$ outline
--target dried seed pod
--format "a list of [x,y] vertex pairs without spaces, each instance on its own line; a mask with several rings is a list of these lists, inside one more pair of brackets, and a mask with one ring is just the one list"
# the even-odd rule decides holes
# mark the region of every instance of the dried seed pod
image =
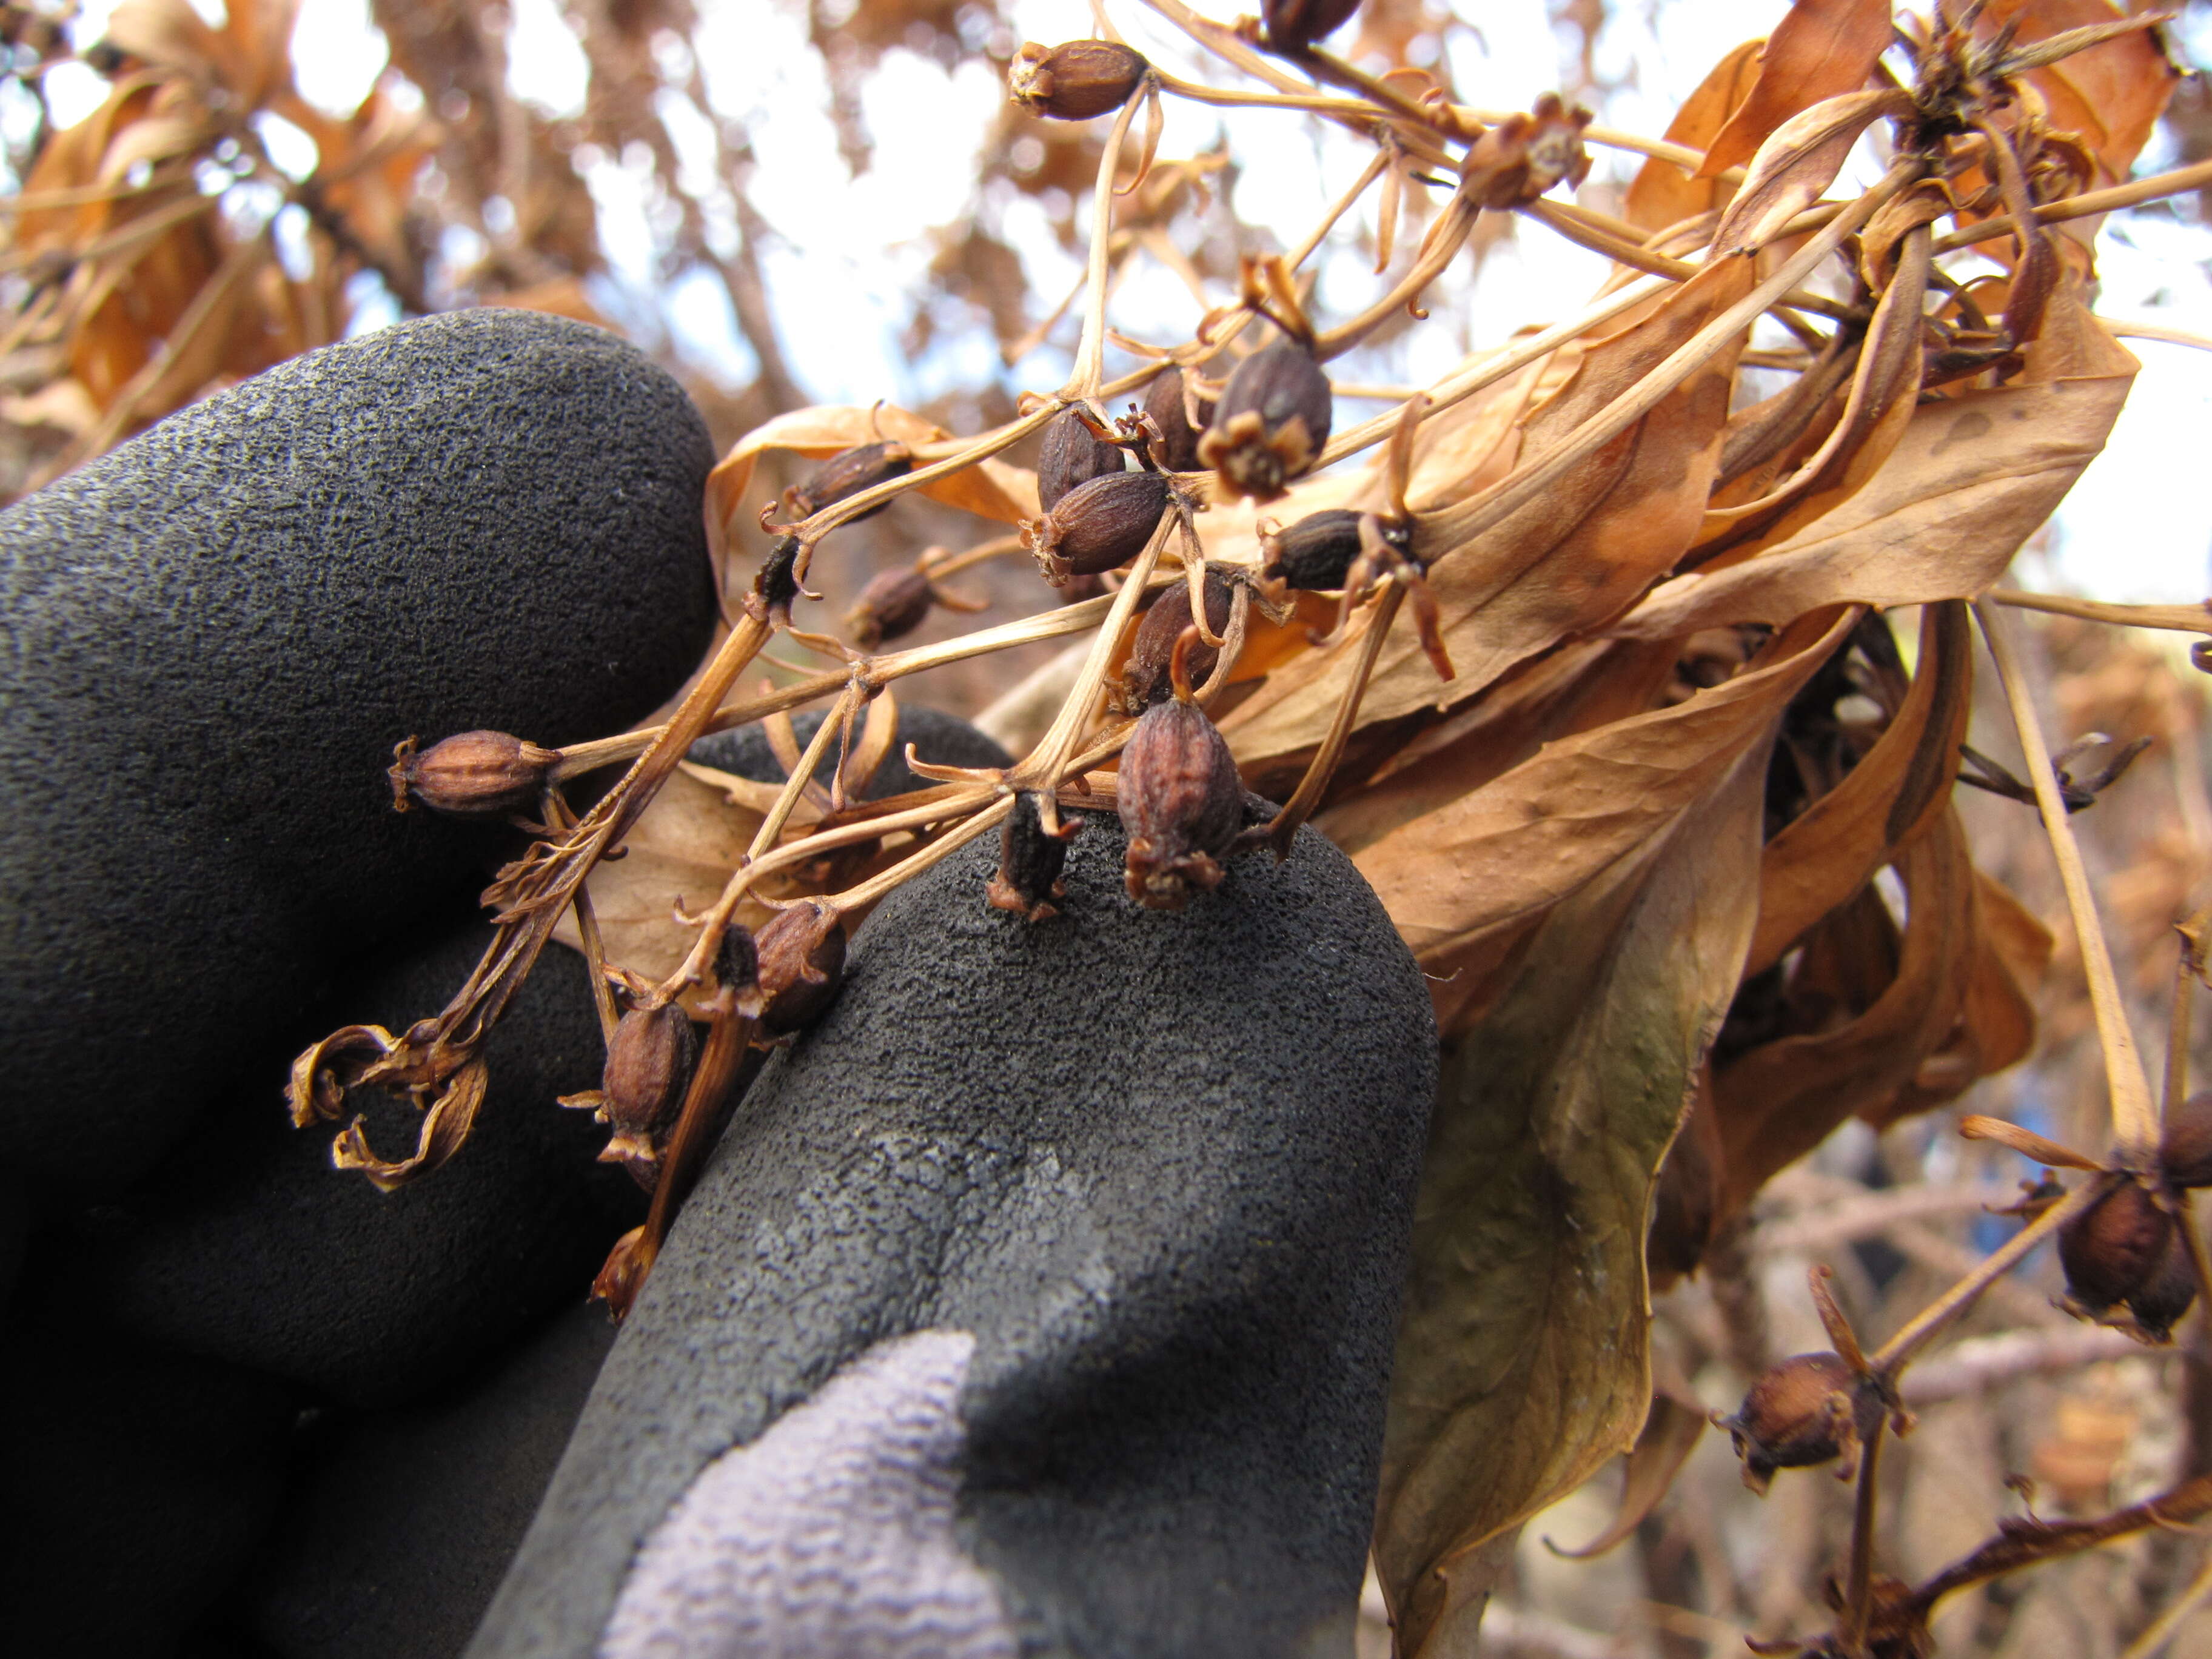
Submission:
[[913,631],[927,616],[933,604],[933,590],[929,580],[918,570],[908,567],[881,571],[865,586],[854,605],[844,618],[854,644],[863,651],[872,651],[885,641],[897,639]]
[[619,1023],[606,1053],[598,1116],[615,1131],[599,1161],[623,1164],[642,1187],[651,1189],[658,1166],[661,1137],[680,1108],[696,1058],[697,1041],[690,1021],[680,1006],[672,1004],[655,1008],[631,1009]]
[[841,983],[846,953],[846,937],[837,912],[827,904],[810,898],[781,912],[756,936],[762,1006],[758,1019],[763,1030],[779,1036],[798,1030],[817,1018],[834,998]]
[[2147,1288],[2156,1273],[2175,1228],[2172,1218],[2139,1182],[2129,1180],[2113,1189],[2091,1208],[2060,1229],[2057,1250],[2068,1287],[2067,1304],[2074,1310],[2093,1319]]
[[1037,467],[1038,495],[1042,509],[1048,514],[1070,491],[1096,478],[1119,474],[1127,470],[1122,448],[1097,436],[1073,410],[1061,414],[1045,427]]
[[1304,51],[1343,25],[1357,12],[1361,0],[1262,0],[1261,15],[1268,45],[1279,52]]
[[[1138,629],[1122,678],[1119,704],[1123,712],[1134,714],[1167,698],[1172,691],[1170,668],[1177,641],[1193,622],[1188,582],[1164,590],[1145,615]],[[1205,572],[1204,586],[1207,629],[1218,638],[1229,625],[1234,592],[1230,581],[1211,564]],[[1187,649],[1187,672],[1192,683],[1203,684],[1218,664],[1219,650],[1199,639]]]
[[1224,878],[1221,865],[1243,829],[1244,791],[1230,747],[1202,709],[1179,696],[1151,708],[1139,720],[1121,755],[1117,787],[1118,812],[1129,836],[1125,861],[1127,887],[1131,897],[1147,908],[1181,909],[1193,886],[1210,890]]
[[733,921],[726,928],[717,954],[715,971],[720,990],[735,994],[744,1012],[757,1012],[759,999],[759,955],[757,942],[750,930]]
[[2193,1304],[2197,1287],[2195,1268],[2183,1230],[2177,1224],[2170,1230],[2166,1246],[2158,1263],[2147,1279],[2125,1298],[2138,1336],[2153,1344],[2162,1346],[2172,1340],[2172,1329]]
[[1153,380],[1142,405],[1142,414],[1153,421],[1161,435],[1156,447],[1158,464],[1175,472],[1197,471],[1203,465],[1199,451],[1200,433],[1212,420],[1215,406],[1211,401],[1197,400],[1198,426],[1194,428],[1186,403],[1184,370],[1174,365]]
[[1263,538],[1264,575],[1280,580],[1293,589],[1323,592],[1340,589],[1361,550],[1358,510],[1338,508],[1315,513]]
[[2212,1092],[2192,1095],[2175,1109],[2165,1127],[2160,1152],[2161,1164],[2167,1180],[2179,1188],[2212,1187]]
[[442,813],[462,815],[500,815],[523,810],[537,804],[558,754],[501,732],[475,731],[448,737],[418,755],[413,737],[398,744],[388,775],[393,788],[395,810],[407,811],[410,800]]
[[1121,43],[1085,39],[1048,48],[1035,41],[1023,44],[1009,69],[1009,97],[1033,114],[1064,120],[1085,120],[1120,109],[1139,88],[1151,68],[1144,56]]
[[1777,1469],[1814,1466],[1855,1452],[1859,1439],[1855,1399],[1858,1378],[1848,1363],[1833,1352],[1796,1355],[1772,1367],[1753,1384],[1735,1416],[1723,1421],[1743,1463],[1742,1477],[1747,1486],[1764,1495]]
[[1070,842],[1080,831],[1085,820],[1079,817],[1061,816],[1060,833],[1048,832],[1043,826],[1036,793],[1019,794],[1001,830],[1001,864],[986,888],[986,898],[991,907],[1011,911],[1035,923],[1059,914],[1052,901],[1065,896],[1065,885],[1061,878]]
[[1120,566],[1139,554],[1157,527],[1170,498],[1167,477],[1155,472],[1127,472],[1093,479],[1070,492],[1051,513],[1022,526],[1025,540],[1047,580],[1058,586],[1071,575],[1099,574]]
[[1215,469],[1230,496],[1248,495],[1263,502],[1283,495],[1286,483],[1308,471],[1320,454],[1330,432],[1333,415],[1332,391],[1326,374],[1304,345],[1285,339],[1247,356],[1232,374],[1198,447],[1202,465]]
[[[884,441],[849,449],[827,460],[783,494],[782,507],[787,519],[793,521],[807,517],[823,507],[912,471],[913,453],[903,442]],[[849,522],[859,522],[883,510],[888,500]]]

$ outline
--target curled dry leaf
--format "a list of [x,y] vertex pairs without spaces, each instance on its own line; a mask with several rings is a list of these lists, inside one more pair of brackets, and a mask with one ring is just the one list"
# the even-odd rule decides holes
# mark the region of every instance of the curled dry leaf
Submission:
[[1553,1545],[1554,1553],[1570,1559],[1590,1559],[1605,1553],[1629,1538],[1665,1495],[1707,1426],[1708,1414],[1699,1401],[1682,1395],[1654,1389],[1644,1425],[1627,1455],[1619,1508],[1614,1520],[1597,1538],[1581,1547],[1566,1550]]
[[1697,176],[1705,179],[1749,160],[1770,136],[1792,118],[1820,101],[1862,89],[1893,39],[1890,0],[1796,0],[1759,54],[1756,82],[1706,148],[1706,159]]
[[[1644,161],[1627,192],[1623,216],[1647,231],[1655,233],[1725,206],[1735,187],[1703,173],[1693,173],[1662,158],[1654,157]],[[1671,143],[1705,152],[1741,106],[1759,77],[1764,40],[1744,41],[1723,56],[1679,109],[1663,136]]]
[[1754,918],[1756,866],[1770,722],[1618,861],[1544,918],[1512,988],[1446,1059],[1420,1194],[1386,1431],[1374,1555],[1405,1656],[1458,1650],[1453,1570],[1634,1442],[1647,1417],[1650,1388],[1644,1231],[1652,1178],[1680,1122],[1701,1058],[1736,983]]
[[1793,219],[1819,199],[1836,178],[1854,145],[1875,121],[1905,116],[1912,109],[1910,94],[1894,88],[1850,94],[1825,100],[1783,123],[1761,144],[1714,235],[1717,256],[1765,247]]

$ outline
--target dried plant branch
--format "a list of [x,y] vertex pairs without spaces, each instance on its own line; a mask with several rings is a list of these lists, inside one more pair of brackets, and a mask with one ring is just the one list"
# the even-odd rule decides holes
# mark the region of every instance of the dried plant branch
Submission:
[[2209,1556],[2191,1581],[2166,1608],[2130,1643],[2119,1659],[2156,1659],[2197,1611],[2212,1603],[2212,1554]]
[[1987,594],[1986,599],[2001,605],[2112,624],[2212,635],[2212,600],[2195,605],[2124,605],[2019,590],[1996,589]]

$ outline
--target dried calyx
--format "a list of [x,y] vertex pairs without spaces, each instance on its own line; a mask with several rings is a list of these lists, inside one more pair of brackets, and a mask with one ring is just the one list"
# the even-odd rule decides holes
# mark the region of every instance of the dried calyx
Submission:
[[1309,471],[1319,457],[1332,428],[1333,397],[1329,381],[1306,344],[1286,338],[1256,351],[1240,363],[1231,377],[1198,447],[1201,464],[1218,471],[1224,494],[1267,501],[1282,496],[1288,483]]
[[1869,1417],[1863,1380],[1849,1362],[1834,1352],[1796,1355],[1773,1366],[1753,1384],[1735,1416],[1718,1421],[1729,1431],[1747,1486],[1763,1496],[1778,1469],[1818,1466],[1842,1457],[1845,1462],[1838,1474],[1846,1479],[1855,1471],[1859,1448],[1881,1412],[1877,1401]]
[[781,911],[756,935],[761,1009],[758,1017],[762,1030],[774,1036],[797,1031],[817,1018],[833,1000],[841,984],[846,954],[846,938],[837,910],[827,903],[808,898]]
[[1151,382],[1139,414],[1152,423],[1152,455],[1156,465],[1171,472],[1198,471],[1204,465],[1198,451],[1201,434],[1212,421],[1216,404],[1196,397],[1181,366],[1171,366]]
[[2063,1305],[2080,1316],[2112,1324],[2148,1341],[2162,1343],[2194,1296],[2194,1275],[2185,1238],[2172,1211],[2172,1194],[2135,1179],[2124,1180],[2087,1210],[2059,1229],[2058,1255],[2068,1287]]
[[1128,46],[1115,42],[1085,39],[1048,48],[1036,42],[1024,42],[1008,69],[1009,97],[1033,114],[1064,120],[1085,120],[1119,110],[1139,89],[1151,69],[1146,58]]
[[1372,534],[1384,545],[1409,558],[1410,532],[1403,524],[1353,509],[1335,508],[1315,513],[1262,537],[1263,576],[1298,591],[1332,592],[1345,589],[1364,548],[1360,524],[1364,517],[1374,520]]
[[928,616],[935,599],[935,590],[929,579],[917,568],[908,567],[881,571],[866,584],[844,619],[854,645],[863,650],[872,650],[886,641],[901,638],[918,627]]
[[1081,831],[1085,821],[1080,817],[1060,814],[1057,831],[1045,828],[1039,793],[1027,792],[1018,796],[1001,830],[1001,863],[986,889],[986,899],[993,908],[1010,911],[1034,923],[1058,915],[1054,901],[1066,896],[1062,875],[1070,841]]
[[[849,449],[829,459],[782,494],[777,505],[763,511],[763,528],[778,529],[771,517],[780,511],[785,524],[796,523],[826,507],[909,472],[915,461],[912,450],[902,442],[884,441]],[[889,505],[888,500],[856,516],[853,523],[872,517]]]
[[[1178,644],[1194,620],[1188,582],[1164,590],[1146,612],[1138,628],[1116,701],[1121,712],[1136,715],[1171,696],[1171,667]],[[1206,630],[1218,639],[1229,627],[1234,597],[1232,580],[1221,565],[1209,561],[1203,577]],[[1199,636],[1188,648],[1186,668],[1193,684],[1203,685],[1218,666],[1220,651]]]
[[1047,581],[1058,587],[1072,575],[1100,574],[1128,562],[1143,550],[1170,502],[1170,485],[1165,475],[1150,471],[1096,477],[1073,489],[1041,519],[1023,523],[1023,536]]
[[1048,514],[1073,490],[1098,477],[1121,474],[1127,470],[1124,449],[1098,432],[1087,410],[1071,408],[1052,420],[1044,428],[1036,471],[1039,501]]
[[634,1008],[622,1018],[608,1046],[599,1090],[561,1099],[562,1105],[589,1109],[615,1131],[598,1160],[623,1164],[641,1187],[650,1192],[657,1178],[666,1134],[682,1103],[696,1060],[697,1044],[692,1023],[679,1006]]
[[448,737],[418,754],[413,737],[398,744],[389,772],[396,811],[407,811],[411,801],[441,813],[479,816],[504,815],[526,810],[538,802],[558,754],[499,731],[475,731]]
[[1233,756],[1218,730],[1192,699],[1188,658],[1200,636],[1193,625],[1177,641],[1170,668],[1174,696],[1148,710],[1139,720],[1121,757],[1117,788],[1117,810],[1129,836],[1125,860],[1126,885],[1130,896],[1146,908],[1181,909],[1194,887],[1209,891],[1223,880],[1223,866],[1243,831],[1244,793]]

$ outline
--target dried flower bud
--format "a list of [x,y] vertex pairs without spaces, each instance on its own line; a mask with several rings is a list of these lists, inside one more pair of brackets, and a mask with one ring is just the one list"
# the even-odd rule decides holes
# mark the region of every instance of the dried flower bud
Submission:
[[1203,465],[1199,453],[1200,434],[1212,420],[1215,404],[1201,399],[1195,400],[1198,423],[1194,428],[1187,403],[1184,370],[1174,365],[1153,380],[1142,405],[1142,414],[1152,418],[1161,435],[1156,447],[1157,462],[1171,471],[1186,472],[1200,470]]
[[1125,860],[1127,888],[1132,898],[1150,908],[1183,908],[1192,886],[1211,890],[1223,879],[1222,864],[1243,829],[1244,791],[1230,747],[1206,714],[1194,703],[1176,697],[1151,708],[1139,720],[1121,757],[1117,791],[1118,812],[1129,836]]
[[501,815],[535,805],[559,755],[499,731],[475,731],[451,736],[417,755],[414,738],[404,738],[394,750],[394,762],[388,770],[397,811],[407,811],[410,799],[436,811],[459,815]]
[[1528,113],[1515,112],[1486,131],[1469,149],[1462,165],[1463,194],[1486,209],[1504,210],[1532,203],[1563,181],[1577,185],[1589,173],[1591,163],[1581,136],[1592,119],[1590,112],[1578,106],[1569,107],[1554,92],[1540,94]]
[[913,631],[927,616],[933,604],[933,590],[928,579],[918,570],[909,567],[881,571],[867,583],[844,618],[854,644],[862,650],[870,652],[886,641],[897,639]]
[[[826,461],[783,493],[782,508],[788,520],[796,521],[834,503],[908,472],[913,465],[913,453],[906,444],[888,441],[847,450]],[[848,522],[859,522],[883,510],[888,500]]]
[[1818,1465],[1856,1451],[1859,1437],[1854,1398],[1858,1379],[1850,1365],[1836,1352],[1798,1354],[1775,1365],[1755,1382],[1735,1417],[1724,1420],[1743,1467],[1745,1486],[1764,1495],[1777,1469]]
[[[1145,615],[1138,629],[1122,679],[1120,706],[1125,713],[1137,714],[1171,695],[1171,665],[1177,641],[1193,622],[1188,581],[1164,591]],[[1234,590],[1223,574],[1210,564],[1203,578],[1207,627],[1218,638],[1228,627]],[[1196,640],[1187,649],[1186,672],[1193,684],[1204,684],[1218,665],[1219,649]]]
[[1119,474],[1127,470],[1122,448],[1096,435],[1077,414],[1069,410],[1055,418],[1045,427],[1037,467],[1038,493],[1042,509],[1048,514],[1070,491],[1096,478]]
[[1043,826],[1036,793],[1020,793],[1001,830],[1001,864],[987,887],[986,898],[992,907],[1013,912],[1035,923],[1059,914],[1052,901],[1065,896],[1065,885],[1060,878],[1067,854],[1067,842],[1083,829],[1083,817],[1062,816],[1059,834],[1049,832]]
[[758,1018],[762,1029],[776,1036],[795,1031],[810,1024],[828,1006],[841,985],[846,953],[846,938],[837,912],[827,904],[810,898],[781,912],[758,933],[756,940],[763,1006]]
[[1270,501],[1284,494],[1286,482],[1307,471],[1319,456],[1330,432],[1333,413],[1332,391],[1326,374],[1306,348],[1292,341],[1279,341],[1248,356],[1232,374],[1199,447],[1201,464],[1216,470],[1227,495]]
[[2060,1229],[2057,1250],[2068,1287],[2067,1304],[2074,1310],[2093,1319],[2146,1289],[2158,1271],[2174,1230],[2174,1221],[2141,1183],[2129,1180],[2113,1189],[2091,1208]]
[[2191,1097],[2174,1110],[2165,1128],[2160,1157],[2166,1177],[2175,1186],[2186,1188],[2212,1186],[2212,1093],[2201,1093]]
[[1264,575],[1281,580],[1292,589],[1322,592],[1340,589],[1361,550],[1358,510],[1338,508],[1316,512],[1263,538]]
[[2172,1327],[2184,1316],[2193,1304],[2197,1288],[2195,1267],[2181,1227],[2172,1227],[2164,1253],[2149,1277],[2126,1298],[2134,1325],[2134,1334],[2148,1342],[2160,1346],[2171,1341]]
[[1360,0],[1262,0],[1261,15],[1268,46],[1282,52],[1304,51],[1344,24],[1358,11]]
[[1085,120],[1121,109],[1138,90],[1151,69],[1146,58],[1123,44],[1085,39],[1048,48],[1031,41],[1022,46],[1009,69],[1009,96],[1032,114],[1065,120]]
[[620,1020],[607,1051],[598,1116],[616,1131],[598,1161],[623,1164],[641,1185],[650,1190],[659,1165],[660,1139],[680,1107],[696,1057],[696,1038],[690,1021],[681,1007],[671,1003],[657,1008],[633,1009]]
[[1025,539],[1047,580],[1059,586],[1072,574],[1100,574],[1127,562],[1142,551],[1168,506],[1170,488],[1166,476],[1152,472],[1127,472],[1094,479],[1071,491],[1050,513],[1022,526]]

